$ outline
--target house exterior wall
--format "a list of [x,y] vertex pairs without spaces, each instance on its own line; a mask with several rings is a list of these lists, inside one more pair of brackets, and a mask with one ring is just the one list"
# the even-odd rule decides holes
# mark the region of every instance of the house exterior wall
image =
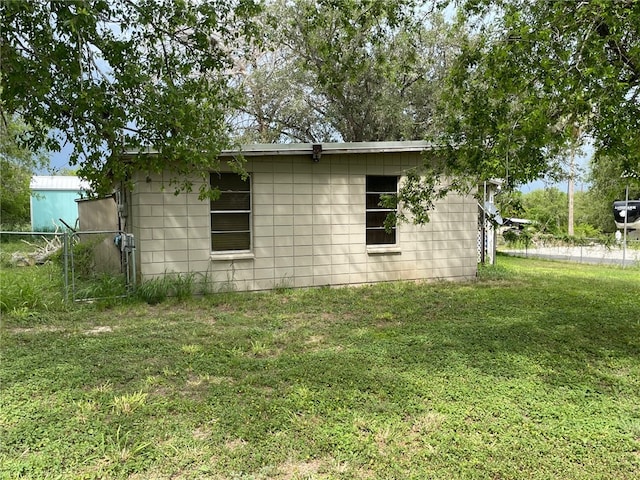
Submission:
[[477,204],[472,196],[450,195],[438,203],[428,225],[399,224],[397,232],[397,246],[367,246],[365,240],[365,175],[400,175],[423,160],[419,153],[378,153],[374,154],[323,155],[317,164],[305,155],[277,155],[247,158],[246,170],[251,174],[252,216],[252,253],[211,253],[210,202],[198,200],[198,183],[191,193],[174,194],[168,184],[169,177],[140,175],[134,179],[134,187],[127,197],[126,229],[135,235],[141,278],[146,279],[170,273],[198,273],[220,288],[231,288],[242,291],[292,287],[357,284],[396,280],[433,279],[467,279],[475,276],[477,267]]

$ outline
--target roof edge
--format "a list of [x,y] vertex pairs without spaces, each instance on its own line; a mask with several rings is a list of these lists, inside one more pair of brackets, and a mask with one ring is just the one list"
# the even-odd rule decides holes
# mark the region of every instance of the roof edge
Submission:
[[[426,141],[420,140],[416,141],[396,141],[374,142],[352,142],[336,143],[332,142],[318,143],[291,143],[285,144],[263,143],[241,145],[237,148],[224,150],[219,155],[225,157],[240,155],[250,157],[272,155],[306,155],[313,154],[314,145],[322,145],[321,155],[355,153],[359,154],[396,153],[423,152],[436,149],[435,145]],[[131,150],[125,151],[123,155],[151,154],[158,154],[157,150],[151,149],[143,149],[139,151]]]

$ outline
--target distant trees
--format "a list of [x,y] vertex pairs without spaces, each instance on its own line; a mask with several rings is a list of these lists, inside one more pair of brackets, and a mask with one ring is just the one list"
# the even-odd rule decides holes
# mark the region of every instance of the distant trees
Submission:
[[264,34],[264,43],[253,49],[253,59],[245,64],[239,79],[246,101],[236,119],[241,138],[255,141],[276,142],[368,141],[422,139],[434,133],[435,109],[449,60],[455,56],[456,36],[440,14],[416,8],[415,2],[407,0],[387,1],[345,2],[303,0],[295,2],[277,0],[267,3],[259,24]]
[[34,152],[23,146],[17,141],[21,136],[28,135],[29,129],[19,116],[10,116],[4,122],[0,122],[0,176],[2,184],[0,191],[0,224],[5,228],[13,228],[29,221],[30,217],[30,180],[34,170],[44,167],[48,163],[48,159],[42,151]]
[[[555,187],[550,187],[525,193],[516,191],[510,194],[498,197],[498,206],[503,217],[518,217],[535,221],[535,229],[543,233],[561,236],[570,235],[568,231],[568,193]],[[593,181],[588,190],[575,192],[575,209],[574,213],[575,225],[574,236],[596,236],[600,234],[610,234],[616,231],[612,208],[614,200],[625,200],[625,181],[614,175],[605,174],[599,181]],[[640,182],[636,179],[629,179],[630,199],[640,198]],[[612,161],[609,166],[616,164]]]
[[640,199],[640,175],[625,168],[624,162],[614,156],[602,155],[591,162],[589,176],[590,188],[588,192],[591,208],[588,221],[603,231],[610,232],[616,230],[612,214],[612,203],[616,200],[624,200],[627,186],[629,190],[629,200]]

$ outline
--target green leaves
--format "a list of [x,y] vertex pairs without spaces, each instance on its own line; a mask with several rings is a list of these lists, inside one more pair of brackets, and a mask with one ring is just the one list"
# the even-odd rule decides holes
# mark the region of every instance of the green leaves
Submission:
[[[598,149],[615,153],[637,164],[640,144],[636,133],[640,124],[640,3],[605,0],[597,2],[530,2],[521,0],[493,1],[464,1],[458,19],[470,29],[483,22],[483,27],[471,34],[460,56],[456,59],[447,83],[444,107],[444,129],[438,139],[458,148],[451,149],[448,165],[453,172],[468,172],[480,179],[509,176],[510,183],[521,184],[551,171],[558,155],[574,142],[589,137],[594,138]],[[575,138],[576,125],[583,135]]]
[[[161,169],[168,163],[178,171],[186,171],[186,165],[207,168],[220,150],[231,144],[225,117],[238,101],[237,93],[230,87],[228,70],[232,64],[232,55],[241,52],[240,40],[250,31],[251,17],[259,10],[255,2],[244,0],[230,2],[215,0],[199,3],[180,1],[144,0],[139,2],[90,0],[79,0],[72,2],[3,2],[0,7],[3,22],[1,50],[3,72],[2,111],[5,116],[20,112],[31,127],[29,142],[33,148],[45,145],[58,147],[70,141],[75,147],[71,160],[98,190],[111,190],[112,182],[126,179],[132,170],[145,166]],[[138,150],[143,147],[154,147],[165,163],[148,165],[141,156],[126,164],[118,159],[124,149]],[[49,128],[57,132],[56,139],[48,135]]]
[[16,116],[0,119],[0,174],[2,181],[2,187],[0,191],[0,220],[6,229],[11,229],[21,224],[29,222],[30,208],[30,180],[34,170],[45,166],[46,160],[42,151],[32,151],[20,145],[28,142],[30,134],[22,119]]
[[241,132],[252,141],[373,141],[421,139],[432,126],[431,118],[439,81],[451,47],[449,28],[439,15],[424,15],[412,1],[316,2],[305,1],[295,2],[275,1],[267,7],[262,21],[266,37],[263,51],[257,52],[253,61],[246,68],[247,74],[241,79],[247,100]]

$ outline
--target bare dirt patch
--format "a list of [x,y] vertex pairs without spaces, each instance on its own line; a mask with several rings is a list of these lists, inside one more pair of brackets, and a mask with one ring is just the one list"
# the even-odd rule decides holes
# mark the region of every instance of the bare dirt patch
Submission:
[[65,328],[59,326],[49,325],[41,325],[43,326],[31,327],[18,327],[9,329],[8,332],[14,334],[27,334],[50,333],[61,332],[65,331]]
[[95,327],[90,329],[83,332],[86,335],[97,335],[105,333],[110,333],[114,331],[113,327],[109,326],[97,326]]
[[246,441],[240,438],[236,438],[238,439],[234,439],[230,440],[225,443],[225,447],[230,451],[234,451],[245,446],[247,443]]
[[315,459],[307,461],[299,461],[289,460],[280,466],[279,469],[282,473],[282,478],[288,480],[292,480],[296,478],[309,478],[318,474],[323,465],[322,461]]

